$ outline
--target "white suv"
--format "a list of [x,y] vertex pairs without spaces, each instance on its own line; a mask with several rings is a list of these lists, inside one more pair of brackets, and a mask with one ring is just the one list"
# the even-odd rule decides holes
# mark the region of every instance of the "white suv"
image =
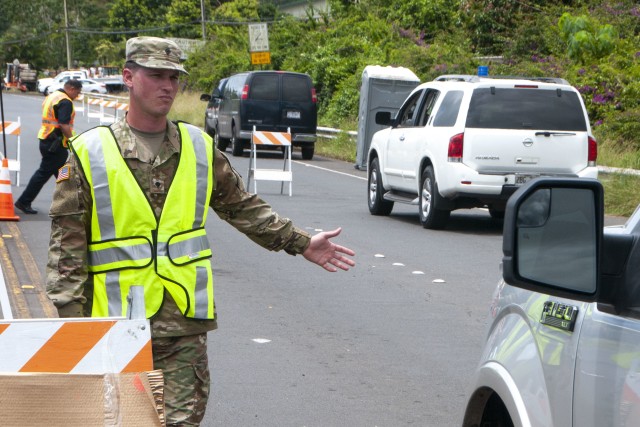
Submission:
[[597,178],[597,144],[592,134],[585,106],[577,90],[561,79],[487,78],[472,76],[442,76],[434,81],[419,85],[407,98],[393,120],[388,112],[376,113],[376,123],[391,126],[374,134],[368,154],[368,207],[373,215],[389,215],[395,202],[418,205],[421,224],[426,228],[445,228],[451,210],[486,206],[492,216],[501,218],[508,198],[520,185],[537,176]]
[[637,427],[640,423],[640,205],[624,226],[603,228],[603,188],[596,179],[538,178],[525,185],[509,199],[504,222],[503,249],[503,280],[496,289],[490,306],[488,330],[480,362],[472,379],[462,427],[492,426],[501,427]]

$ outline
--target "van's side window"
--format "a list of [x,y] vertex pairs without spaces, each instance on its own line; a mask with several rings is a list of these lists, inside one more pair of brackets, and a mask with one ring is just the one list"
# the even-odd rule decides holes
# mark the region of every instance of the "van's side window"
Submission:
[[311,90],[308,77],[304,76],[290,75],[283,75],[283,101],[290,102],[311,102]]
[[278,80],[279,76],[276,74],[255,74],[251,82],[250,87],[249,98],[256,100],[261,100],[276,101],[279,99],[278,88]]

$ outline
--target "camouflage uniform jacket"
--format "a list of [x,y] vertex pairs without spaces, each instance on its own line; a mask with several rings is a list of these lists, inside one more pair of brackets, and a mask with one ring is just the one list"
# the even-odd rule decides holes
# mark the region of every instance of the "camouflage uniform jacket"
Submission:
[[[76,157],[72,154],[64,168],[68,168],[68,172],[59,174],[50,211],[52,222],[51,236],[48,259],[46,285],[47,293],[58,309],[61,317],[90,315],[92,278],[87,269],[87,242],[91,240],[91,216],[92,202],[90,189]],[[227,157],[216,148],[214,152],[214,185],[210,205],[219,216],[261,246],[274,251],[284,250],[291,255],[303,253],[310,241],[309,234],[295,227],[289,219],[281,217],[261,198],[245,191],[241,176],[231,167]],[[137,138],[123,118],[111,127],[124,159],[148,198],[157,217],[159,217],[179,159],[180,141],[178,129],[174,123],[167,121],[167,135],[155,158]],[[153,336],[161,337],[191,335],[205,332],[216,328],[216,320],[197,320],[185,318],[166,291],[161,310],[151,319]]]

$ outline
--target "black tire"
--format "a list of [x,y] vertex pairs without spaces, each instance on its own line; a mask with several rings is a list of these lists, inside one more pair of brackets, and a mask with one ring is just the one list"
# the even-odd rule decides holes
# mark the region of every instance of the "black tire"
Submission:
[[383,197],[384,190],[382,184],[382,180],[379,166],[379,162],[377,158],[374,158],[371,163],[368,169],[368,205],[370,213],[374,215],[385,216],[390,214],[394,206],[394,202],[386,200]]
[[301,147],[301,151],[302,159],[305,160],[312,160],[314,155],[315,145],[310,145],[312,146],[305,146]]
[[212,130],[213,135],[212,136],[214,140],[214,143],[219,150],[223,152],[225,152],[229,144],[229,140],[224,138],[219,137],[219,133],[216,128],[216,130]]
[[232,134],[230,142],[231,147],[233,156],[238,157],[242,156],[244,152],[243,141],[239,138],[236,135],[235,125],[233,128],[232,126]]
[[442,229],[445,227],[450,215],[450,211],[439,208],[438,203],[438,196],[437,184],[432,166],[427,166],[423,172],[421,179],[419,202],[419,211],[420,221],[423,227],[427,229]]
[[489,207],[489,212],[492,219],[501,220],[503,220],[505,215],[505,211],[503,207],[503,209],[497,209],[490,206]]

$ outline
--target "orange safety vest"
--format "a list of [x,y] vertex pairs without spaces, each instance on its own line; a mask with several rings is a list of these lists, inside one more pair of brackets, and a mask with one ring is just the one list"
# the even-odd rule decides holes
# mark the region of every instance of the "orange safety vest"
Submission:
[[[56,91],[47,96],[43,103],[42,116],[42,125],[38,134],[38,138],[42,140],[46,139],[56,128],[61,128],[55,116],[54,107],[59,104],[63,100],[69,100],[72,104],[72,109],[71,118],[69,125],[73,127],[75,116],[75,110],[73,107],[73,102],[69,96],[63,91]],[[67,138],[63,136],[63,145],[67,147]]]

